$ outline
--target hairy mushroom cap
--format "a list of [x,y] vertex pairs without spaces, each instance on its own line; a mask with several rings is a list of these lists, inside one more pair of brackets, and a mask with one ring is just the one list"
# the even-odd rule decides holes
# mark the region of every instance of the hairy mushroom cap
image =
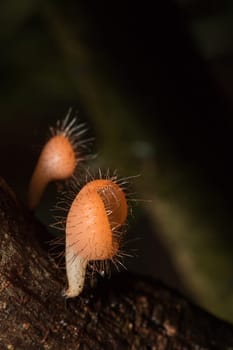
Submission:
[[88,130],[84,128],[84,124],[75,125],[76,121],[76,117],[70,120],[71,110],[70,109],[65,119],[57,122],[56,127],[50,127],[51,136],[50,138],[43,148],[34,171],[29,185],[28,196],[28,204],[30,209],[34,209],[38,204],[43,193],[48,183],[52,181],[65,180],[69,178],[73,175],[78,163],[86,157],[83,156],[84,150],[88,149],[88,143],[93,139],[82,139],[83,134]]
[[88,260],[98,260],[111,259],[117,252],[119,245],[117,235],[114,235],[114,231],[124,223],[127,217],[128,208],[126,198],[122,189],[114,181],[103,179],[93,180],[85,185],[78,194],[72,204],[67,217],[66,228],[66,249],[71,249],[74,255],[79,255]]

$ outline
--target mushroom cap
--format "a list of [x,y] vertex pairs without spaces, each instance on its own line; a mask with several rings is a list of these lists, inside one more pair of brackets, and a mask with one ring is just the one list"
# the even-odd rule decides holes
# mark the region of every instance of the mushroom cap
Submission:
[[89,260],[102,260],[112,258],[116,253],[119,247],[119,243],[117,240],[116,235],[113,235],[113,230],[122,225],[126,220],[128,208],[124,192],[113,180],[100,179],[91,181],[83,187],[74,200],[68,214],[66,224],[66,249],[72,248],[73,252]]
[[50,181],[64,180],[72,176],[74,172],[76,165],[77,161],[75,153],[71,144],[68,138],[61,134],[52,137],[45,145],[41,153],[35,169],[32,176],[29,186],[28,195],[28,204],[30,209],[34,209],[38,204],[44,190]]
[[43,149],[39,158],[37,167],[41,167],[43,170],[46,177],[50,179],[49,181],[63,180],[67,178],[71,177],[75,169],[76,164],[76,160],[75,153],[71,144],[68,138],[62,134],[60,135],[56,135],[51,138],[46,144]]

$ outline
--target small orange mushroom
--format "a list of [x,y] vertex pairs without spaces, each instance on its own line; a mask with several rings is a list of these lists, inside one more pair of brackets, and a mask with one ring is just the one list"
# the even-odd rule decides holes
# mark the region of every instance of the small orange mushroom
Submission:
[[66,261],[66,270],[68,282],[68,288],[64,294],[67,298],[76,297],[82,292],[84,285],[87,263],[90,261],[102,261],[106,259],[113,259],[118,252],[120,241],[118,230],[125,223],[128,212],[128,206],[126,197],[124,191],[118,183],[112,179],[98,179],[87,183],[79,192],[72,203],[67,216],[66,225],[66,251],[65,255]]
[[34,171],[29,185],[28,198],[28,205],[30,209],[34,209],[38,204],[45,189],[49,182],[68,179],[73,175],[77,165],[83,158],[83,150],[92,139],[83,140],[82,136],[86,133],[87,129],[85,129],[84,124],[75,125],[76,121],[76,117],[70,120],[72,110],[69,109],[68,113],[63,121],[58,121],[55,127],[50,127],[51,136],[49,140],[43,148]]

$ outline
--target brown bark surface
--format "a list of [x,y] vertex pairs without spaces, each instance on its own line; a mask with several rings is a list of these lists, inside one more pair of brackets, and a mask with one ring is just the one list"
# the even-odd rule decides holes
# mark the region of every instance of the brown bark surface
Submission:
[[24,207],[17,199],[4,180],[0,179],[0,331],[0,349],[34,350],[32,349],[145,349],[233,349],[233,328],[230,324],[218,319],[191,303],[178,293],[166,287],[159,282],[128,274],[119,274],[109,279],[100,279],[95,287],[87,286],[81,296],[72,300],[65,301],[61,294],[66,282],[65,277],[65,272],[57,267],[49,257],[48,252],[39,242],[43,240],[46,235],[46,229]]

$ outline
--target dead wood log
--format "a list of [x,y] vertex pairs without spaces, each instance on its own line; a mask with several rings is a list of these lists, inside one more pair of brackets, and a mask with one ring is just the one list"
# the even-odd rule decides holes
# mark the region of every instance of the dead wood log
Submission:
[[0,328],[0,349],[30,350],[37,349],[161,349],[233,349],[233,328],[230,324],[218,319],[191,303],[178,293],[166,287],[161,282],[127,274],[119,274],[108,280],[101,279],[95,288],[87,287],[81,296],[72,300],[65,301],[60,294],[65,284],[65,275],[48,256],[48,252],[40,243],[47,231],[19,201],[3,179],[0,180]]

